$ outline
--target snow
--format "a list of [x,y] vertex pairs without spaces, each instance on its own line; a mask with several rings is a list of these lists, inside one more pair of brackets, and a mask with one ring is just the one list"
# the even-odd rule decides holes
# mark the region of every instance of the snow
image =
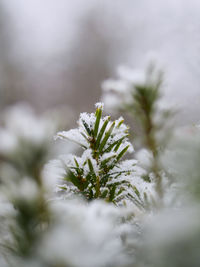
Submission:
[[93,113],[90,114],[85,112],[80,114],[80,118],[78,122],[79,125],[81,129],[85,130],[85,128],[83,124],[84,121],[88,126],[90,130],[92,130],[94,126],[96,119],[95,114]]
[[62,131],[57,133],[55,137],[55,141],[56,140],[60,138],[61,139],[65,139],[70,140],[83,146],[88,146],[88,143],[82,135],[81,135],[79,130],[77,129],[72,129],[68,131]]
[[102,102],[97,102],[95,105],[95,107],[103,110],[104,106],[104,103]]
[[[127,264],[127,256],[125,256],[122,243],[120,237],[121,229],[118,225],[121,218],[129,213],[127,209],[121,208],[116,208],[115,206],[99,201],[95,201],[88,204],[78,201],[56,201],[52,204],[52,208],[56,216],[58,221],[56,226],[52,227],[50,232],[48,232],[42,241],[38,250],[39,254],[50,262],[64,262],[74,266],[93,267],[110,266],[122,265]],[[124,234],[127,236],[131,229],[128,226],[124,228]]]
[[57,126],[51,121],[41,116],[40,117],[36,115],[33,109],[27,104],[22,103],[11,107],[7,108],[4,114],[5,127],[8,131],[8,132],[12,133],[16,136],[35,143],[35,144],[39,144],[44,142],[44,140],[48,140],[53,137],[52,136],[55,130],[55,126]]
[[119,66],[117,70],[117,72],[121,80],[125,82],[129,82],[135,85],[142,85],[146,83],[146,74],[144,70],[142,69],[136,69],[136,70],[129,68],[126,66]]

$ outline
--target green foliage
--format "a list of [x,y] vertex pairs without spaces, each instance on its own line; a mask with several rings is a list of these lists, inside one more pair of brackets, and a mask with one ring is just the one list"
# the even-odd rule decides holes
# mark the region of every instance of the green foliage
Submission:
[[[163,175],[166,175],[166,171],[163,167],[160,161],[160,157],[169,141],[172,132],[169,118],[172,116],[173,112],[167,108],[163,108],[161,105],[161,91],[163,76],[162,72],[156,69],[154,65],[150,64],[146,72],[135,71],[127,68],[122,67],[119,71],[119,80],[108,80],[103,83],[103,89],[105,92],[105,98],[113,95],[114,94],[117,99],[117,105],[115,108],[122,110],[130,114],[134,122],[137,122],[137,128],[139,133],[136,139],[138,141],[138,147],[145,149],[149,157],[148,161],[151,161],[147,169],[148,173],[144,175],[145,181],[151,181],[150,174],[155,182],[155,186],[159,199],[157,202],[161,203],[164,195],[163,181]],[[110,103],[112,109],[112,102],[111,104]]]
[[155,70],[151,65],[147,71],[147,75],[146,82],[142,85],[135,85],[132,93],[133,99],[133,104],[130,109],[138,120],[141,127],[143,131],[143,141],[142,145],[146,147],[153,155],[151,170],[154,174],[156,185],[156,189],[161,202],[163,197],[164,191],[162,178],[162,174],[164,170],[160,163],[160,152],[163,151],[168,141],[172,129],[165,126],[168,125],[167,121],[172,114],[168,109],[160,110],[158,104],[161,97],[162,73]]
[[81,114],[79,122],[79,127],[77,130],[80,136],[87,142],[83,145],[83,141],[77,142],[78,137],[74,140],[73,136],[70,131],[58,133],[58,137],[66,138],[80,144],[83,149],[85,150],[81,157],[69,155],[67,159],[63,160],[63,163],[66,169],[66,175],[64,179],[67,183],[66,187],[62,186],[60,188],[83,195],[88,200],[92,200],[97,198],[104,199],[109,202],[118,203],[122,203],[126,200],[130,200],[140,207],[140,208],[144,206],[139,190],[135,190],[134,179],[137,174],[134,160],[130,160],[120,161],[126,155],[127,151],[132,152],[133,149],[131,144],[128,140],[129,132],[129,128],[124,123],[123,117],[115,121],[110,121],[110,117],[102,117],[103,106],[98,104],[95,114]]

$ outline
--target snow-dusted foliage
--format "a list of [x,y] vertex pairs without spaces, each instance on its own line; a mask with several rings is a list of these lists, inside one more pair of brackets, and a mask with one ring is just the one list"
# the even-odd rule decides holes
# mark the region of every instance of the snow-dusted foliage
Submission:
[[122,204],[126,201],[130,201],[140,208],[144,208],[146,204],[145,202],[147,195],[145,191],[148,187],[148,183],[144,182],[141,178],[143,170],[137,166],[137,161],[132,159],[121,160],[124,155],[128,152],[133,152],[132,144],[128,141],[129,131],[128,125],[124,124],[124,120],[122,117],[112,122],[108,116],[102,118],[103,107],[103,103],[96,103],[96,112],[91,114],[85,113],[80,114],[80,117],[78,123],[78,128],[71,130],[57,133],[56,138],[68,139],[80,145],[84,151],[80,157],[73,155],[62,156],[61,159],[66,172],[63,178],[64,184],[59,187],[69,193],[79,193],[87,199],[90,200],[98,198],[102,198],[110,202]]
[[[162,165],[160,159],[160,154],[165,148],[171,134],[171,123],[169,123],[172,112],[167,106],[160,105],[160,101],[162,94],[161,86],[162,84],[162,73],[154,64],[150,63],[145,71],[134,70],[124,67],[120,67],[118,70],[119,79],[115,80],[108,80],[103,83],[102,86],[104,92],[103,97],[106,103],[106,105],[112,109],[117,110],[115,109],[126,111],[137,124],[141,131],[140,135],[138,139],[139,143],[139,147],[142,147],[141,152],[136,153],[141,160],[141,166],[144,166],[148,161],[148,167],[146,168],[150,180],[154,179],[155,185],[155,190],[160,200],[156,200],[156,202],[161,204],[164,197],[164,192],[167,188],[166,184],[167,176],[166,171]],[[118,101],[112,101],[113,96]]]
[[132,104],[133,95],[132,95],[134,86],[139,86],[139,85],[143,86],[146,82],[146,74],[144,70],[134,70],[124,66],[121,66],[117,69],[118,79],[111,79],[105,80],[102,84],[102,88],[104,93],[103,96],[103,100],[105,103],[106,108],[113,110],[117,109],[115,108],[119,108],[123,105]]
[[[45,164],[48,158],[56,158],[57,153],[50,157],[53,140],[54,123],[36,115],[28,107],[9,109],[3,118],[5,124],[0,129],[1,142],[0,147],[0,266],[7,267],[110,267],[192,267],[199,266],[200,229],[199,225],[200,217],[200,170],[199,166],[200,150],[200,131],[198,125],[176,129],[170,136],[169,110],[160,106],[161,84],[160,76],[155,76],[151,69],[145,75],[120,68],[120,74],[122,79],[119,84],[112,82],[112,86],[119,91],[130,85],[127,102],[120,96],[120,107],[139,122],[140,134],[136,146],[136,153],[132,157],[133,147],[129,140],[129,130],[122,117],[112,122],[109,116],[103,117],[103,103],[96,103],[96,113],[81,113],[78,122],[78,128],[57,133],[56,138],[74,141],[82,150],[79,155],[66,154]],[[129,151],[129,157],[124,157]]]
[[166,267],[170,266],[175,267],[180,267],[184,266],[188,267],[193,266],[198,266],[200,261],[199,247],[200,241],[200,226],[199,221],[200,217],[199,210],[199,205],[191,206],[192,205],[176,209],[163,210],[153,216],[146,217],[142,224],[143,229],[140,246],[137,252],[137,266],[142,267]]
[[[132,209],[122,208],[116,207],[100,201],[95,201],[89,204],[81,200],[65,201],[56,199],[50,202],[46,203],[41,202],[41,193],[38,187],[37,194],[33,197],[21,197],[16,191],[17,198],[14,202],[17,208],[16,212],[12,207],[7,207],[6,218],[5,222],[1,221],[6,227],[3,229],[7,231],[7,235],[1,233],[1,252],[5,258],[5,266],[25,267],[30,266],[44,267],[65,266],[85,267],[122,266],[126,265],[132,261],[132,255],[125,250],[129,246],[128,237],[131,234],[137,238],[137,230],[138,226],[127,222],[134,216]],[[130,249],[134,252],[134,248]]]
[[60,266],[76,266],[89,267],[98,266],[123,266],[131,262],[132,258],[126,249],[128,245],[128,235],[133,234],[137,232],[137,226],[128,222],[133,215],[132,209],[122,208],[97,200],[90,203],[89,204],[81,200],[78,201],[60,200],[51,202],[51,210],[55,217],[55,222],[45,235],[37,250],[41,258],[42,258],[48,263],[55,264],[60,264]]
[[[38,116],[32,109],[29,105],[25,104],[18,104],[6,110],[1,118],[3,122],[0,128],[0,137],[1,141],[0,146],[0,157],[3,163],[10,163],[19,172],[26,175],[32,176],[41,169],[48,158],[51,148],[51,142],[52,137],[56,130],[56,124],[48,118],[44,116]],[[3,171],[2,167],[0,171]],[[3,174],[0,176],[4,176]]]

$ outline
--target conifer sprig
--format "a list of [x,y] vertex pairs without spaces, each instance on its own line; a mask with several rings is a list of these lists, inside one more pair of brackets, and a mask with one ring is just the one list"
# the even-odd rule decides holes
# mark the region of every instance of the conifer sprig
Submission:
[[[66,174],[64,178],[67,185],[61,187],[72,192],[79,193],[89,200],[98,198],[102,198],[109,202],[117,203],[121,203],[126,200],[131,200],[138,206],[143,207],[144,205],[142,200],[144,195],[140,196],[140,190],[135,190],[134,177],[138,178],[136,164],[136,160],[127,160],[121,161],[123,156],[128,152],[132,152],[133,150],[132,144],[128,141],[129,131],[128,126],[124,124],[124,121],[122,117],[112,122],[109,117],[102,117],[103,108],[103,104],[97,102],[96,107],[96,112],[91,114],[82,113],[78,122],[80,128],[64,132],[60,132],[57,134],[57,138],[67,139],[80,144],[84,151],[81,157],[70,155],[62,159],[63,164],[66,170]],[[75,139],[73,133],[76,132],[76,137]],[[123,167],[120,165],[123,161]],[[142,178],[140,183],[143,183]]]
[[155,68],[154,64],[150,64],[146,72],[142,71],[142,72],[133,70],[123,67],[119,68],[119,80],[108,80],[103,83],[103,90],[109,99],[109,94],[115,95],[118,100],[117,108],[126,111],[132,116],[133,120],[138,122],[138,127],[141,131],[138,140],[140,140],[140,147],[145,148],[151,157],[151,165],[148,171],[153,175],[155,183],[155,187],[160,203],[164,195],[163,180],[162,176],[165,171],[160,163],[160,156],[168,142],[171,134],[171,127],[169,127],[169,118],[175,112],[173,112],[167,108],[162,108],[159,106],[161,98],[161,89],[163,78],[163,73]]

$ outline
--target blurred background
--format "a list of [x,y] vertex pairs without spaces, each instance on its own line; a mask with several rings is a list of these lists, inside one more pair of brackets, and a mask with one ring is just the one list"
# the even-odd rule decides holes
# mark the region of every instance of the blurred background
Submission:
[[2,109],[17,102],[25,101],[32,105],[38,112],[43,112],[53,108],[65,107],[77,117],[80,111],[93,111],[93,104],[101,98],[101,82],[110,77],[115,77],[117,66],[122,64],[130,67],[139,68],[143,67],[146,60],[150,55],[156,55],[165,73],[165,101],[175,104],[181,111],[178,123],[181,125],[199,122],[200,100],[200,0],[170,0],[166,1],[158,0],[142,0],[138,1],[128,0],[72,0],[61,0],[57,1],[51,0],[0,0],[0,108]]

